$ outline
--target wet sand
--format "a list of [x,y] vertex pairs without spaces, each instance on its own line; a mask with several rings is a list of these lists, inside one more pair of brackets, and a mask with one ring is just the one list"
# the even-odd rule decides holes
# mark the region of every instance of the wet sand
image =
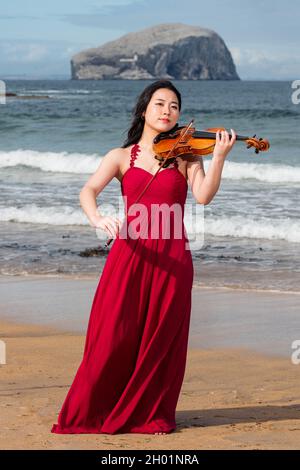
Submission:
[[[203,287],[193,286],[192,307],[190,334],[190,347],[212,349],[232,347],[239,348],[247,348],[255,351],[288,358],[291,354],[291,343],[300,337],[299,324],[300,300],[300,293],[261,290]],[[7,321],[40,325],[57,328],[66,332],[85,334],[95,291],[99,280],[98,277],[76,278],[71,276],[57,277],[31,275],[31,276],[14,276],[0,277],[0,319]]]

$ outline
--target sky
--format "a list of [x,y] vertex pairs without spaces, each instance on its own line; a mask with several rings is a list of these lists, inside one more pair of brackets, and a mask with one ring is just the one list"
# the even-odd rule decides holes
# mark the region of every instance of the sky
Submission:
[[0,10],[0,79],[15,76],[27,78],[70,78],[70,59],[76,53],[87,48],[96,47],[130,32],[137,31],[162,23],[181,23],[198,26],[214,30],[224,40],[232,55],[240,78],[247,80],[261,79],[268,80],[291,80],[300,79],[300,0],[253,0],[249,1],[237,0],[189,0],[184,2],[180,0],[84,0],[53,0],[49,2],[38,0],[11,0],[6,2],[2,0]]

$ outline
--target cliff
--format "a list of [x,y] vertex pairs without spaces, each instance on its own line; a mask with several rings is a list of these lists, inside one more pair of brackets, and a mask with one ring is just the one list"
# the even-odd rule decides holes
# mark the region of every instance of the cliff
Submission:
[[108,42],[100,47],[86,50],[74,55],[71,60],[71,71],[72,79],[159,79],[199,80],[203,79],[214,80],[239,80],[232,57],[224,42],[218,34],[211,30],[193,26],[178,23],[174,24],[162,24],[136,32],[127,34],[116,40]]

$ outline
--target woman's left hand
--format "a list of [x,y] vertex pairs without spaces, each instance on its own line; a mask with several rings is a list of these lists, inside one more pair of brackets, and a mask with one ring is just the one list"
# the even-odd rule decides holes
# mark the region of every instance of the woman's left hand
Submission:
[[232,148],[236,141],[236,135],[235,131],[231,128],[231,134],[232,136],[230,140],[229,135],[229,134],[226,130],[218,131],[216,133],[216,142],[213,153],[213,157],[219,159],[224,160],[229,152],[230,152]]

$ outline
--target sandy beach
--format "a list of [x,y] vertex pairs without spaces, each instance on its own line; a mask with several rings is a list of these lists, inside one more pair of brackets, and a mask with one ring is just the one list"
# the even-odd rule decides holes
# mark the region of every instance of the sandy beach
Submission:
[[[50,432],[82,357],[85,335],[43,325],[1,320],[0,325],[0,339],[6,343],[6,364],[0,366],[1,378],[1,449],[186,449],[300,449],[300,400],[299,396],[300,374],[300,365],[292,364],[290,356],[272,355],[255,351],[256,348],[220,347],[220,339],[215,346],[205,347],[198,331],[191,330],[190,345],[184,382],[177,409],[177,428],[174,433],[163,436],[132,434],[108,435],[57,435]],[[239,292],[227,291],[196,289],[193,295],[193,315],[203,312],[199,299],[203,298],[208,306],[208,300],[216,306],[222,301],[224,313],[230,308],[232,313],[238,313],[238,306],[242,302],[252,308],[255,301],[259,312],[259,293],[247,291]],[[280,310],[279,296],[288,306],[287,294],[263,293],[265,310],[270,309],[276,316],[276,306]],[[51,279],[38,279],[44,286],[43,295],[51,290]],[[299,300],[299,296],[294,295],[294,305],[289,305],[291,313]],[[24,284],[29,280],[19,279],[25,296]],[[289,318],[287,309],[285,320],[288,324]],[[74,288],[75,280],[68,280]],[[67,304],[68,291],[64,297]],[[228,301],[224,305],[224,295]],[[204,325],[208,318],[204,315]],[[92,287],[95,281],[89,281]],[[269,304],[265,302],[268,296]]]

